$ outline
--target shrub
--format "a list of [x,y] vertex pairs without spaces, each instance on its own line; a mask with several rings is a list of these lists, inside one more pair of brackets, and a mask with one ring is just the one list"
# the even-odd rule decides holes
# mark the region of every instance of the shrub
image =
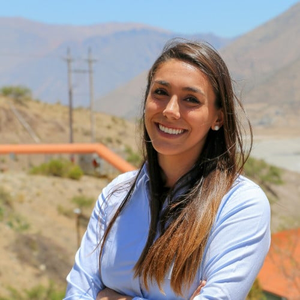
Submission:
[[81,209],[90,207],[91,206],[94,204],[95,200],[94,198],[90,198],[83,195],[79,195],[81,196],[74,196],[71,201],[75,204],[76,204],[77,207]]
[[61,205],[58,205],[57,208],[57,212],[61,215],[63,215],[69,218],[73,217],[74,213],[74,211]]
[[110,136],[107,136],[105,139],[105,143],[110,144],[114,141],[113,140]]
[[248,295],[247,296],[246,300],[266,300],[266,296],[265,298],[263,291],[257,278],[256,278],[250,291]]
[[53,176],[61,177],[65,177],[65,173],[67,172],[66,167],[68,168],[68,163],[64,161],[60,160],[52,160],[46,165],[48,169],[47,170],[48,174],[52,175]]
[[71,179],[78,180],[82,177],[83,173],[82,169],[77,165],[68,160],[64,159],[58,160],[60,159],[54,159],[46,163],[44,163],[38,166],[33,167],[30,171],[30,174],[40,174],[48,176],[53,176],[69,178]]
[[7,222],[7,225],[12,229],[13,229],[18,232],[23,232],[29,229],[30,227],[30,225],[26,219],[22,216],[14,213],[15,214],[12,214]]
[[1,186],[0,187],[0,205],[3,206],[1,205],[7,206],[11,208],[13,207],[12,198],[10,194],[6,189]]
[[9,192],[7,192],[4,188],[0,186],[0,221],[2,221],[6,219],[11,213],[13,208],[13,205],[12,198]]
[[11,297],[1,297],[0,295],[0,300],[9,300],[13,299],[26,300],[60,300],[64,298],[65,292],[64,290],[59,289],[55,287],[54,283],[50,281],[48,288],[40,284],[35,286],[32,288],[27,290],[27,289],[23,291],[18,291],[20,290],[11,287],[9,288],[10,296]]
[[250,177],[257,180],[258,182],[264,184],[262,183],[270,184],[270,183],[278,185],[283,184],[282,175],[282,170],[279,168],[272,165],[267,164],[264,160],[260,159],[255,159],[251,157],[250,157],[246,163],[245,166],[245,174]]
[[140,165],[142,161],[142,156],[138,153],[133,151],[131,147],[130,146],[126,146],[125,148],[126,158],[127,161],[137,167],[140,166]]
[[16,213],[13,208],[13,200],[10,193],[6,191],[3,187],[0,186],[0,222],[5,222],[8,226],[16,231],[21,232],[26,230],[30,228],[30,225],[24,217]]
[[32,99],[32,93],[30,89],[24,86],[18,85],[20,86],[5,86],[0,89],[0,94],[3,96],[8,97],[12,99],[17,102],[22,103],[27,100]]
[[263,160],[250,157],[245,165],[244,169],[246,176],[247,176],[255,181],[264,189],[267,194],[270,204],[278,200],[278,196],[274,188],[274,185],[280,185],[284,183],[282,179],[282,169],[268,164]]
[[69,171],[67,177],[71,179],[78,180],[82,177],[84,173],[83,174],[83,170],[77,165],[74,165]]

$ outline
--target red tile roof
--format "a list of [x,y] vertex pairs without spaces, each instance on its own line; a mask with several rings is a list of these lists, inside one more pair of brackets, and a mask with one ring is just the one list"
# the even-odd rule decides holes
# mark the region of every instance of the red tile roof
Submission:
[[259,281],[262,288],[264,290],[286,298],[289,300],[300,300],[300,228],[296,229],[288,230],[276,233],[272,235],[272,240],[270,249],[263,266],[258,276]]

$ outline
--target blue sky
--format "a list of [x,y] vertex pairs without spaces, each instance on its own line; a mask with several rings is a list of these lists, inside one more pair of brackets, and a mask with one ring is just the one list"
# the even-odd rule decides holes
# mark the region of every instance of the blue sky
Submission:
[[193,34],[194,33],[212,33],[224,37],[232,37],[243,34],[268,21],[286,10],[299,1],[293,0],[208,0],[204,1],[200,0],[42,0],[8,0],[1,1],[0,16],[5,17],[19,16],[34,20],[54,24],[92,25],[91,24],[110,22],[134,22],[147,24],[179,33]]

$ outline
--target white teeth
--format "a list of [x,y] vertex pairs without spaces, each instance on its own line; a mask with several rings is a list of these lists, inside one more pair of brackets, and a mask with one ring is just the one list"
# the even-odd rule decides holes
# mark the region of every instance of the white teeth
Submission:
[[160,124],[159,125],[159,129],[164,132],[170,134],[176,135],[180,134],[185,130],[179,129],[174,129],[165,127]]

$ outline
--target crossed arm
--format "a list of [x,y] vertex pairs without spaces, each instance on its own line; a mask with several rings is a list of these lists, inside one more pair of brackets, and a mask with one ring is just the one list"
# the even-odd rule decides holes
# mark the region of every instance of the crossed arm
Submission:
[[[104,289],[98,293],[96,300],[132,300],[133,298],[129,296],[122,295],[109,288],[106,288]],[[199,285],[191,297],[190,300],[193,300],[200,292],[202,288],[206,283],[206,281],[201,281]]]

